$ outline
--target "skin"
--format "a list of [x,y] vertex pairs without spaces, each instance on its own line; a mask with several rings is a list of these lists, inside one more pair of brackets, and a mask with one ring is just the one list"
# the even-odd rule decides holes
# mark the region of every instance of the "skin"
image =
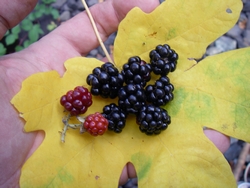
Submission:
[[[83,12],[63,24],[55,30],[43,38],[26,49],[20,52],[0,57],[0,98],[1,102],[0,109],[0,164],[0,187],[19,187],[20,170],[23,164],[38,147],[44,138],[44,132],[23,133],[24,122],[18,116],[18,114],[9,101],[20,89],[23,80],[32,74],[39,72],[54,70],[58,71],[62,76],[65,70],[63,64],[67,59],[78,56],[85,55],[90,51],[98,46],[98,42],[95,35],[87,15]],[[119,23],[131,8],[138,6],[145,12],[152,12],[159,4],[159,0],[108,0],[103,3],[91,7],[91,11],[96,23],[102,39],[106,40],[109,35],[116,31]],[[33,9],[37,2],[36,0],[15,0],[11,1],[5,0],[0,0],[0,38],[2,38],[7,30],[13,27],[17,24]],[[229,146],[229,138],[226,136],[213,130],[206,129],[204,132],[207,136],[221,152],[225,152]],[[125,183],[128,178],[136,177],[136,173],[132,164],[128,163],[123,169],[119,183],[121,185]]]

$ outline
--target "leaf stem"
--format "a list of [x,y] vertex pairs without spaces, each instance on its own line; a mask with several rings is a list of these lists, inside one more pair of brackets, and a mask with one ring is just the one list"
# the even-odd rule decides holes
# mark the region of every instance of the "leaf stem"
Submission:
[[66,132],[69,126],[68,122],[71,116],[70,113],[66,118],[61,121],[64,123],[64,127],[62,132],[61,133],[61,142],[64,143],[65,143],[65,140]]
[[94,20],[91,13],[85,0],[82,0],[82,2],[86,10],[87,14],[88,15],[92,25],[97,38],[107,58],[109,62],[113,63],[114,65],[114,63],[111,58],[102,40],[98,31]]
[[64,125],[63,131],[59,133],[61,133],[61,142],[64,143],[65,143],[65,140],[66,132],[68,129],[69,128],[76,129],[80,129],[80,133],[82,134],[82,133],[86,132],[85,127],[84,129],[83,124],[85,120],[86,119],[82,117],[78,117],[77,115],[77,118],[80,123],[81,124],[70,124],[68,123],[71,116],[72,115],[68,114],[67,117],[62,119],[62,121]]
[[78,121],[82,123],[81,125],[83,126],[80,126],[80,132],[81,134],[85,132],[86,132],[86,130],[83,125],[85,121],[86,118],[85,117],[77,116]]

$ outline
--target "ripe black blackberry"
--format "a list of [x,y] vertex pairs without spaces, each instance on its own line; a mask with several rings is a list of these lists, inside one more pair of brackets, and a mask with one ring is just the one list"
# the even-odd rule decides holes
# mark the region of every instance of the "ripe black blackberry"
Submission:
[[167,129],[168,126],[171,122],[171,117],[170,117],[165,109],[158,107],[155,106],[151,104],[149,104],[147,105],[142,107],[139,113],[137,114],[136,119],[137,123],[139,126],[140,131],[148,135],[159,134],[164,130]]
[[165,44],[163,45],[159,45],[153,50],[149,53],[150,61],[152,69],[152,70],[155,74],[164,76],[168,75],[169,72],[173,72],[176,68],[176,66],[178,58],[178,54],[172,49],[171,49],[169,45]]
[[129,84],[124,86],[119,90],[118,97],[118,104],[121,109],[129,113],[131,113],[136,114],[146,103],[146,98],[145,91],[141,85],[139,84]]
[[151,66],[144,61],[139,58],[141,57],[135,56],[130,58],[129,58],[128,62],[125,64],[123,66],[122,74],[124,78],[125,83],[128,84],[140,84],[144,87],[146,84],[151,78]]
[[91,86],[91,88],[90,92],[94,95],[100,95],[105,98],[109,97],[113,99],[114,98],[116,98],[119,90],[123,85],[124,81],[123,77],[121,73],[120,74],[118,70],[112,63],[108,62],[99,67],[93,69],[92,74],[88,75],[87,80],[87,84]]
[[161,76],[155,83],[154,85],[148,85],[145,89],[145,93],[147,97],[147,102],[154,104],[156,106],[161,106],[166,105],[169,101],[173,100],[174,96],[173,93],[174,87],[170,82],[169,78],[166,76]]
[[109,123],[108,125],[108,129],[115,132],[116,133],[120,133],[125,126],[126,120],[127,115],[125,111],[124,111],[120,108],[114,103],[109,104],[111,105],[107,105],[103,108],[103,112],[102,115],[107,119]]

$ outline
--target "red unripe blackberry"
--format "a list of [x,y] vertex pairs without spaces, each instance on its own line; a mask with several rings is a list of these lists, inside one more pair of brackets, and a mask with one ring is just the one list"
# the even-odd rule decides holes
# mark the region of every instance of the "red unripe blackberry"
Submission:
[[171,123],[171,119],[166,110],[162,108],[149,104],[142,107],[139,113],[136,115],[136,119],[137,123],[139,126],[140,131],[148,135],[159,134],[164,130],[167,129],[168,125]]
[[123,66],[122,74],[124,78],[124,82],[127,84],[139,84],[143,86],[144,87],[149,80],[150,82],[151,76],[151,66],[144,61],[139,58],[141,57],[135,56],[130,58],[129,58],[128,62],[125,64]]
[[76,116],[80,114],[84,114],[92,103],[92,96],[88,89],[82,86],[77,86],[72,90],[68,91],[65,95],[62,96],[60,100],[60,104],[68,111],[69,111],[72,116]]
[[153,72],[158,75],[166,76],[169,72],[173,72],[176,68],[176,66],[178,58],[178,54],[172,49],[171,49],[169,45],[165,44],[163,45],[158,45],[155,49],[150,52],[149,56],[152,69]]
[[112,98],[112,99],[117,97],[117,94],[119,90],[123,85],[124,80],[122,75],[118,70],[112,63],[108,62],[106,63],[105,63],[100,67],[95,67],[97,68],[93,69],[92,74],[88,75],[87,79],[87,84],[91,86],[91,90],[90,92],[94,95],[100,95],[105,98],[109,97]]
[[154,85],[148,85],[145,89],[145,93],[147,98],[147,102],[154,104],[156,106],[161,106],[165,105],[172,100],[173,100],[174,96],[173,93],[174,87],[170,82],[169,78],[166,76],[161,76],[155,83]]
[[125,126],[126,122],[127,113],[124,111],[118,106],[114,103],[109,104],[111,105],[107,105],[103,108],[103,112],[102,114],[109,122],[108,129],[115,132],[116,133],[120,133]]
[[108,128],[108,120],[102,116],[103,115],[97,112],[94,114],[92,114],[87,116],[83,125],[84,129],[92,135],[94,136],[103,135],[106,131]]

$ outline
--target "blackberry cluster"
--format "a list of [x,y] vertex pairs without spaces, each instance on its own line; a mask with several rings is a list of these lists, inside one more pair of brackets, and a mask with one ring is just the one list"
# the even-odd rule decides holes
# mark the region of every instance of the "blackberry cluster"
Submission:
[[152,70],[156,75],[160,75],[164,76],[168,75],[169,72],[173,72],[176,68],[176,66],[178,58],[178,54],[172,49],[171,49],[169,45],[165,44],[163,45],[158,45],[155,49],[151,51],[149,55],[151,64]]
[[[136,114],[137,123],[141,131],[149,135],[154,134],[159,134],[161,131],[166,129],[170,123],[170,117],[166,110],[162,109],[160,106],[166,105],[169,101],[173,100],[174,94],[173,96],[174,87],[167,76],[169,72],[173,72],[176,68],[178,57],[177,53],[166,44],[163,45],[159,45],[149,53],[150,63],[147,63],[137,56],[132,57],[128,59],[127,63],[124,64],[121,73],[109,62],[104,64],[100,67],[95,68],[87,78],[87,82],[91,87],[91,93],[94,95],[99,95],[105,98],[109,97],[113,99],[118,97],[118,105],[113,103],[104,107],[102,115],[109,121],[108,129],[118,133],[120,133],[125,126],[127,114]],[[159,78],[154,84],[147,85],[151,78],[151,72],[159,76]]]
[[116,133],[120,133],[125,126],[126,123],[127,113],[120,108],[114,103],[109,104],[111,105],[106,105],[103,109],[103,114],[102,112],[103,117],[104,117],[108,120],[109,124],[108,125],[108,129],[115,132]]
[[166,110],[162,108],[150,104],[143,106],[140,111],[136,117],[137,123],[139,125],[139,129],[144,133],[148,135],[156,134],[160,134],[163,130],[167,129],[168,125],[171,123],[171,119]]
[[127,113],[131,113],[135,114],[139,112],[139,111],[146,103],[146,97],[144,88],[139,84],[129,84],[124,86],[119,90],[118,97],[118,104],[122,110],[126,111]]
[[156,106],[161,106],[165,105],[172,100],[173,100],[174,96],[173,93],[174,87],[170,82],[169,78],[166,76],[161,76],[155,83],[154,85],[148,85],[145,89],[145,93],[147,97],[147,102],[154,104]]
[[143,88],[150,79],[151,79],[151,74],[150,76],[151,70],[151,66],[144,61],[141,60],[140,57],[136,56],[129,58],[129,59],[127,63],[123,65],[122,75],[123,75],[125,83],[128,84],[139,84],[143,86]]
[[120,74],[118,70],[112,63],[108,62],[99,67],[95,68],[92,72],[92,74],[88,75],[87,80],[87,84],[91,86],[91,93],[94,95],[100,95],[105,98],[109,98],[108,97],[112,98],[116,98],[119,90],[123,85],[124,81],[123,77],[121,73]]

